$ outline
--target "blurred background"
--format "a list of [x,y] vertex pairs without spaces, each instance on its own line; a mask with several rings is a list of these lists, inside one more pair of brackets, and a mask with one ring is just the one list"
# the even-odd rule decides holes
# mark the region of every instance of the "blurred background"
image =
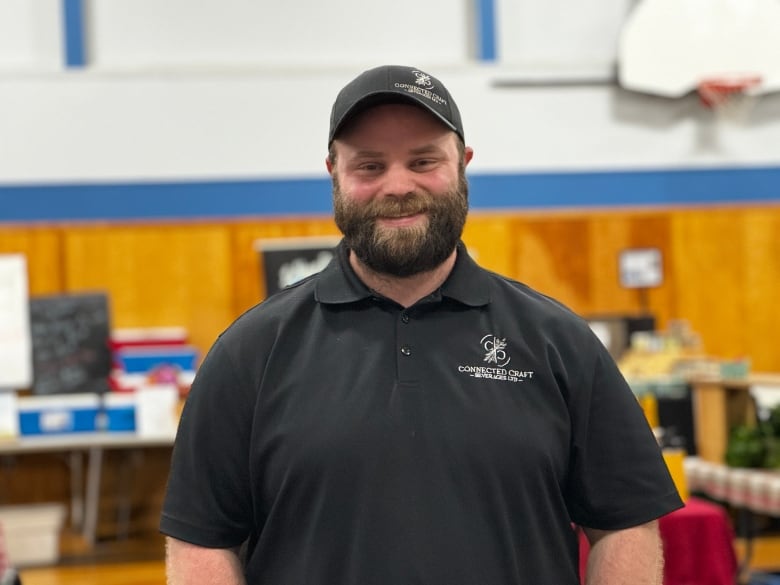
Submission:
[[[780,349],[780,43],[780,1],[489,0],[361,2],[357,0],[262,2],[243,0],[4,0],[0,5],[0,256],[1,263],[0,312],[6,302],[6,324],[28,310],[32,326],[0,343],[0,363],[18,371],[0,380],[6,422],[0,417],[0,506],[22,526],[38,511],[54,528],[54,548],[28,565],[75,570],[125,561],[152,572],[129,583],[161,583],[162,540],[155,530],[174,430],[159,414],[174,398],[148,390],[173,385],[180,406],[197,363],[223,328],[278,286],[318,267],[338,233],[331,219],[330,183],[324,168],[330,107],[338,90],[362,70],[387,62],[417,66],[443,80],[458,103],[475,157],[469,168],[472,210],[463,239],[480,263],[557,298],[590,321],[632,382],[653,426],[677,435],[687,454],[722,464],[732,427],[761,423],[751,389],[780,386]],[[67,359],[89,362],[81,374],[103,381],[94,410],[102,417],[129,408],[133,420],[78,428],[41,422],[50,408],[72,414],[86,386],[50,371],[63,363],[41,349],[54,332],[88,320],[92,325]],[[775,510],[763,509],[757,525],[777,547],[768,552],[738,533],[734,543],[740,557],[761,568],[780,563],[780,539],[772,534]],[[32,356],[29,370],[17,367],[19,347]],[[716,389],[696,406],[702,379]],[[31,428],[21,419],[25,411],[36,418]],[[56,382],[42,384],[47,366]]]

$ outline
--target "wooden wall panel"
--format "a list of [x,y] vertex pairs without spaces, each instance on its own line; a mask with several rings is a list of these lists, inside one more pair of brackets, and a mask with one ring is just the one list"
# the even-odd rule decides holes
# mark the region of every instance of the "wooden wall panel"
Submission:
[[583,217],[561,215],[548,218],[538,216],[522,219],[515,224],[514,235],[517,250],[514,272],[515,278],[543,293],[554,297],[576,312],[593,311],[592,279],[596,277],[590,270],[590,257],[592,253],[589,220]]
[[265,288],[262,281],[261,263],[255,247],[256,240],[267,239],[339,235],[339,231],[330,217],[291,220],[272,220],[236,223],[232,228],[232,242],[233,268],[235,275],[235,303],[234,310],[237,315],[256,304],[265,297]]
[[[595,277],[592,281],[593,289],[591,293],[592,303],[590,309],[593,313],[636,312],[649,312],[656,315],[659,327],[664,327],[674,302],[673,281],[668,265],[671,248],[670,228],[668,215],[656,212],[646,213],[622,213],[596,214],[590,220],[591,253],[589,270]],[[665,263],[664,280],[660,286],[644,291],[623,288],[620,283],[619,256],[625,249],[654,248],[659,250]]]
[[[724,358],[740,357],[753,333],[747,329],[746,313],[749,309],[745,292],[745,230],[744,211],[733,209],[713,209],[676,213],[673,223],[673,249],[672,268],[675,274],[676,317],[690,321],[693,330],[701,334],[706,352]],[[757,306],[750,310],[760,310]]]
[[195,224],[175,225],[132,225],[75,227],[67,230],[63,243],[64,251],[65,291],[103,290],[109,293],[113,327],[183,326],[188,329],[192,342],[202,349],[208,348],[217,336],[234,318],[234,272],[232,262],[231,231],[228,225]]
[[[625,210],[541,213],[473,213],[468,220],[463,239],[483,266],[526,283],[583,314],[640,311],[644,300],[637,292],[619,286],[617,255],[628,247],[657,247],[663,252],[664,284],[647,292],[646,302],[662,328],[672,319],[685,319],[701,335],[708,353],[721,358],[750,357],[755,371],[780,371],[780,354],[775,340],[780,321],[780,205],[725,208]],[[292,219],[268,218],[245,221],[180,224],[17,226],[0,228],[0,252],[22,252],[28,256],[32,292],[45,293],[103,289],[110,293],[114,327],[185,326],[198,348],[205,352],[218,334],[241,313],[264,298],[254,241],[263,238],[338,235],[330,216]]]
[[514,231],[515,222],[505,215],[493,214],[472,214],[467,221],[462,239],[466,245],[470,255],[476,259],[484,268],[513,277],[516,250],[516,241]]
[[31,295],[58,293],[63,287],[63,276],[61,259],[60,255],[62,234],[59,228],[49,227],[0,226],[0,254],[22,254],[26,256],[29,282],[29,291]]
[[747,333],[745,347],[733,350],[734,354],[740,349],[745,356],[749,356],[755,369],[766,371],[780,371],[780,289],[780,214],[777,210],[761,209],[743,211],[744,235],[742,260],[744,264],[744,283],[741,287],[745,295],[742,327]]

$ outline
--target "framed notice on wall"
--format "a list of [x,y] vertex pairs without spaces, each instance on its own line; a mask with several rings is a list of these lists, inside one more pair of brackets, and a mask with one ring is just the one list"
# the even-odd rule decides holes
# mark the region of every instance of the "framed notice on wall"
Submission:
[[619,255],[619,264],[620,284],[625,288],[648,288],[660,286],[663,282],[663,269],[661,251],[655,248],[636,248],[621,251]]
[[268,296],[325,268],[335,255],[334,249],[340,240],[338,236],[326,236],[324,237],[312,237],[261,239],[255,241],[254,246],[258,254],[262,283]]

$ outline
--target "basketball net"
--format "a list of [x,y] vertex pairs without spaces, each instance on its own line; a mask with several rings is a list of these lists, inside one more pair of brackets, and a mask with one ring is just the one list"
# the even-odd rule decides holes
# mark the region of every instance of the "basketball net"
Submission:
[[729,75],[708,77],[699,82],[697,89],[701,103],[705,107],[714,111],[719,119],[734,122],[744,122],[758,97],[751,91],[761,85],[761,77],[757,75]]

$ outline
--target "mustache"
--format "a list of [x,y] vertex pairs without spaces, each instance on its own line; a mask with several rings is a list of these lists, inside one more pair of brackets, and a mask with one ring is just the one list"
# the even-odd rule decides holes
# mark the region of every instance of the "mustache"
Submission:
[[365,216],[370,219],[403,217],[427,212],[431,207],[431,201],[432,197],[426,193],[411,193],[401,197],[387,197],[372,201],[364,209]]

